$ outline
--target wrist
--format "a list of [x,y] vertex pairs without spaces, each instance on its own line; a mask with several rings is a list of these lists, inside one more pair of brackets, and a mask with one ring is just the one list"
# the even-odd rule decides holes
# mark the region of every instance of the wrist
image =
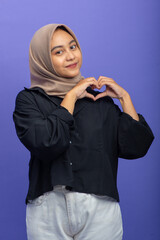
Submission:
[[65,107],[72,115],[74,110],[76,99],[76,95],[72,92],[71,91],[67,93],[62,101],[60,105],[64,107]]
[[76,102],[77,101],[77,97],[73,90],[70,90],[66,95],[66,97],[72,99],[72,101]]
[[130,100],[130,96],[128,92],[126,90],[123,95],[123,96],[120,97],[119,100],[122,105],[125,101],[126,102]]

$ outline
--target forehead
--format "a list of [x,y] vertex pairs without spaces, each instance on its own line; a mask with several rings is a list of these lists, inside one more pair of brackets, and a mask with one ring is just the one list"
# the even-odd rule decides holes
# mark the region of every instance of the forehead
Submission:
[[68,45],[71,40],[74,40],[74,38],[67,32],[63,30],[59,29],[57,29],[53,34],[51,41],[51,46],[52,48],[59,45],[64,45],[62,46]]

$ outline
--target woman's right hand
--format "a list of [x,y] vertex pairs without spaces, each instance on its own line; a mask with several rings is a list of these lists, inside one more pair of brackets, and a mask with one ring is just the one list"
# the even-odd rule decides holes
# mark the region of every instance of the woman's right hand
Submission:
[[80,99],[85,97],[92,98],[90,99],[95,100],[95,97],[91,94],[86,91],[87,87],[91,86],[93,88],[91,89],[98,88],[98,84],[97,80],[93,77],[88,77],[90,78],[86,78],[79,81],[76,86],[69,91],[68,94],[74,95],[77,101],[77,99]]
[[74,109],[75,105],[75,101],[76,103],[77,99],[80,99],[86,97],[87,97],[95,101],[95,97],[91,94],[86,91],[87,87],[91,86],[93,88],[91,89],[98,88],[98,84],[97,80],[93,77],[91,77],[89,78],[83,79],[78,82],[78,84],[67,93],[60,105],[64,107],[72,114],[73,114]]

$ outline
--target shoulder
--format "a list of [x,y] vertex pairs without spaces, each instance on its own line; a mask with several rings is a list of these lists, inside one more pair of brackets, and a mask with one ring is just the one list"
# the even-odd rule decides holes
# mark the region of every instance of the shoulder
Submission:
[[24,88],[24,90],[20,91],[17,96],[16,99],[16,109],[26,107],[33,108],[37,107],[35,108],[41,109],[41,111],[49,109],[56,107],[60,105],[61,99],[57,97],[52,97],[52,98],[47,95],[44,90],[38,87],[34,87],[36,88],[27,89],[29,88]]
[[37,88],[33,89],[27,88],[25,88],[19,92],[16,97],[16,105],[30,104],[34,105],[33,104],[35,105],[37,102],[38,100],[39,102],[39,89]]
[[[36,87],[37,88],[31,88],[33,89],[27,88],[25,87],[24,89],[20,91],[17,95],[16,100],[26,100],[31,101],[37,97],[37,96],[42,95],[43,97],[44,93],[44,90],[40,88]],[[41,93],[43,94],[40,94]]]
[[25,88],[19,92],[16,97],[16,103],[21,102],[32,102],[34,98],[31,92],[29,91]]

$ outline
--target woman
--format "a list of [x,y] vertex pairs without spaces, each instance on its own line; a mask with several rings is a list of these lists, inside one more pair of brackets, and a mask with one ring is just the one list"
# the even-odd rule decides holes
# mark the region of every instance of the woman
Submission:
[[[18,137],[31,154],[29,166],[29,190],[26,198],[27,210],[26,216],[27,228],[27,235],[29,240],[58,240],[62,239],[91,240],[118,240],[122,239],[122,221],[116,180],[117,178],[118,157],[132,159],[143,157],[147,152],[154,138],[151,130],[142,115],[136,113],[129,94],[111,78],[100,76],[97,81],[94,77],[82,78],[80,71],[82,60],[82,53],[77,38],[67,26],[59,24],[50,24],[43,27],[36,32],[31,41],[29,55],[30,65],[31,87],[20,92],[17,96],[15,110],[13,115]],[[122,106],[123,112],[114,103],[112,98],[118,98]],[[102,89],[102,85],[107,87],[103,93],[93,89]]]

